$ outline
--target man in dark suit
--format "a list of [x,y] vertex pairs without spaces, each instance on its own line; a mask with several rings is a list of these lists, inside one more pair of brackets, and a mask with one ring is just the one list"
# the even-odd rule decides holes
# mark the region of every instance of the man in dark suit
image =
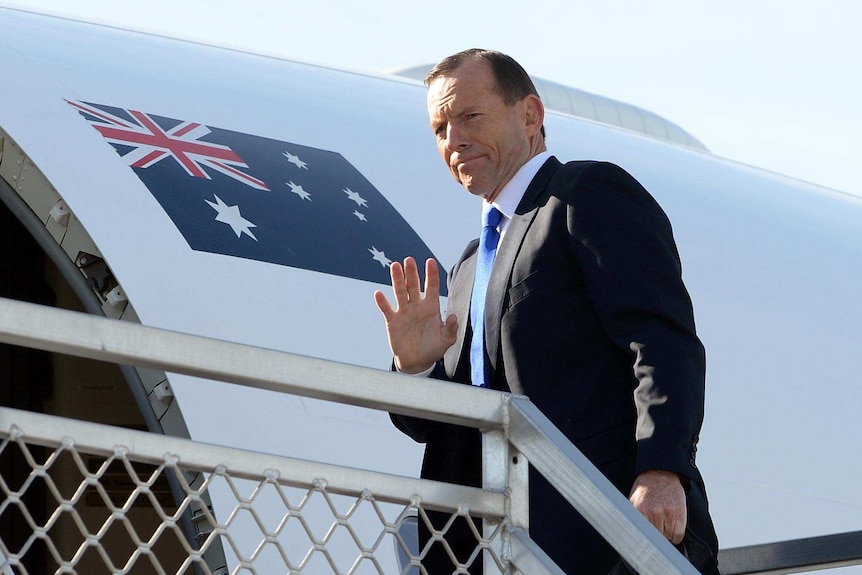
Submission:
[[[662,534],[675,544],[685,543],[702,572],[716,574],[717,539],[708,512],[704,485],[694,460],[703,415],[705,356],[696,334],[691,301],[681,279],[681,268],[670,225],[661,208],[640,184],[618,166],[597,162],[560,163],[545,150],[543,106],[526,72],[509,56],[485,50],[467,50],[444,59],[428,74],[428,112],[440,153],[454,176],[468,192],[483,198],[483,211],[498,210],[503,217],[488,228],[500,237],[486,289],[473,290],[478,258],[481,270],[488,240],[471,242],[450,274],[448,313],[444,322],[439,315],[439,273],[433,259],[427,262],[423,296],[415,260],[391,264],[395,309],[380,291],[374,297],[385,318],[395,366],[400,371],[524,394],[619,488]],[[607,574],[619,557],[540,475],[530,473],[530,535],[569,574]],[[426,443],[422,477],[470,485],[481,485],[481,438],[478,430],[394,415],[395,425],[416,440]],[[466,562],[476,544],[465,519],[449,530],[445,539],[460,562]],[[454,567],[443,544],[435,543],[423,564],[431,575],[453,572]],[[447,518],[431,515],[437,529]],[[430,535],[422,528],[422,545]]]

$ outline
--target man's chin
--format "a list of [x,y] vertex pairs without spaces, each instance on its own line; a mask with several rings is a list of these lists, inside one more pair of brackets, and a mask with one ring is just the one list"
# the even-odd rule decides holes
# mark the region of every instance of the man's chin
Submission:
[[480,189],[481,187],[471,175],[463,173],[459,171],[454,171],[453,174],[456,180],[461,184],[463,188],[471,194],[481,196],[482,194]]
[[472,180],[466,180],[462,179],[461,183],[465,190],[472,195],[484,198],[487,196],[487,191],[484,187],[476,185]]

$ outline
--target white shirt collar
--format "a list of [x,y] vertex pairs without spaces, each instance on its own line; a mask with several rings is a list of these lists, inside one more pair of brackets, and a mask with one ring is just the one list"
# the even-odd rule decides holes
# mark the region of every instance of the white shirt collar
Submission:
[[512,218],[527,188],[541,167],[551,156],[551,152],[545,151],[538,154],[529,160],[523,165],[503,188],[497,196],[493,204],[506,218],[507,220]]

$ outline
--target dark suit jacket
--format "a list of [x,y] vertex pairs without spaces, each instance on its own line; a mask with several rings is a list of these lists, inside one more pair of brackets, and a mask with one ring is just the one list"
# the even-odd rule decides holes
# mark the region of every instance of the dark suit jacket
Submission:
[[[690,531],[716,553],[717,542],[709,515],[701,476],[695,465],[696,446],[703,416],[705,354],[696,335],[691,301],[681,279],[681,268],[669,221],[657,203],[636,180],[616,165],[596,162],[572,162],[563,166],[553,157],[544,164],[530,184],[501,242],[490,280],[485,309],[486,340],[491,388],[525,394],[627,497],[635,477],[642,471],[658,469],[676,472],[686,480]],[[534,471],[530,477],[530,534],[567,573],[607,574],[618,556],[545,480]],[[395,425],[416,440],[427,443],[422,471],[424,478],[481,486],[480,432],[452,425],[394,416]],[[471,242],[450,274],[448,310],[459,318],[459,337],[436,368],[433,376],[469,384],[469,310],[478,241]],[[476,542],[464,520],[447,534],[447,541],[463,561],[469,556]],[[451,561],[438,544],[424,563],[432,575],[452,572]],[[442,526],[446,519],[432,516]],[[423,528],[423,545],[429,534]]]

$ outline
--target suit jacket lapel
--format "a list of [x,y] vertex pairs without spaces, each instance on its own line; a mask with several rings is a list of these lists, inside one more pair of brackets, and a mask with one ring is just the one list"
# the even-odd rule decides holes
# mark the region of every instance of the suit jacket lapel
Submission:
[[458,331],[456,343],[447,350],[444,355],[444,366],[448,375],[452,377],[458,369],[461,358],[466,356],[463,352],[465,344],[469,349],[469,340],[467,329],[470,322],[470,305],[476,265],[476,255],[475,250],[472,255],[461,262],[449,293],[447,304],[447,315],[455,314],[458,321]]
[[[506,228],[505,235],[498,249],[490,277],[485,309],[485,332],[486,346],[493,372],[488,379],[493,382],[498,369],[498,364],[501,360],[500,351],[501,322],[515,260],[539,207],[538,201],[551,178],[561,165],[557,158],[551,157],[545,162],[529,185],[513,217]],[[515,393],[521,393],[521,390],[510,390]]]

